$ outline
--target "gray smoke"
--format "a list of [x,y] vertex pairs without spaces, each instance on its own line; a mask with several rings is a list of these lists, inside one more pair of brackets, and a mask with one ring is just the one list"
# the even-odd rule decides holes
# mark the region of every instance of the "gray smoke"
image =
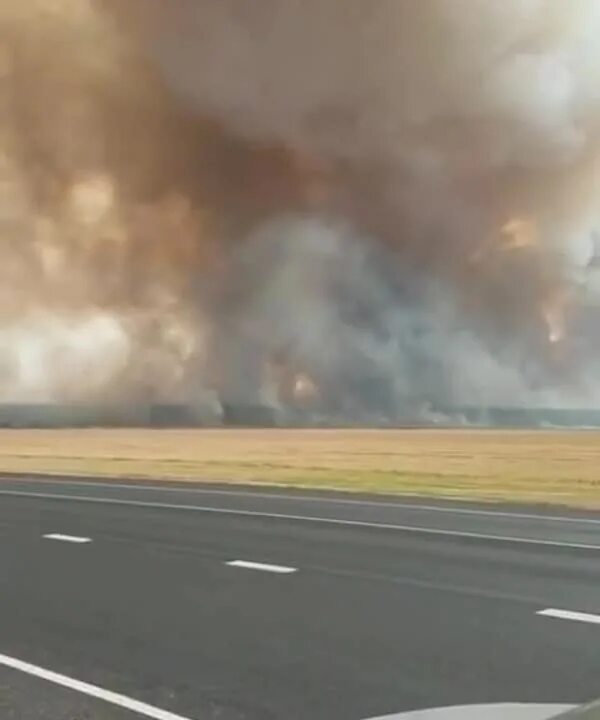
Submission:
[[6,349],[0,373],[0,399],[158,398],[195,400],[214,387],[227,403],[299,405],[312,411],[366,420],[426,412],[428,407],[468,404],[566,404],[596,397],[595,332],[580,330],[583,305],[598,302],[593,258],[600,224],[600,7],[596,0],[218,0],[6,0],[0,10],[0,210],[3,306],[0,345]]
[[[279,143],[342,173],[332,215],[345,217],[346,229],[308,219],[305,223],[276,221],[244,241],[245,273],[257,266],[260,290],[246,306],[248,324],[259,328],[262,349],[287,342],[298,356],[298,363],[326,380],[327,387],[353,388],[353,377],[384,377],[393,397],[415,396],[462,403],[535,403],[580,401],[572,375],[594,379],[594,365],[587,359],[584,369],[559,346],[565,339],[567,320],[593,286],[589,280],[599,216],[600,61],[596,38],[600,25],[600,9],[596,0],[435,0],[413,1],[259,0],[250,4],[236,0],[176,0],[168,4],[146,0],[128,5],[146,45],[177,92],[199,113],[215,117],[250,142]],[[342,284],[348,297],[340,298],[330,287]],[[358,318],[347,319],[348,304],[358,308]],[[395,279],[380,267],[394,267]]]

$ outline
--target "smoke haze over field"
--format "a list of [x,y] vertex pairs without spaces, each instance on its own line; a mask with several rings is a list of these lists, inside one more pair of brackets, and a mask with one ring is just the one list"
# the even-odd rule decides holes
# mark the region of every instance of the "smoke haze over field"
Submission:
[[225,403],[292,405],[365,421],[419,412],[430,405],[477,404],[581,405],[600,402],[593,327],[583,337],[576,328],[583,303],[593,303],[595,245],[600,225],[600,6],[597,0],[344,0],[4,0],[0,12],[0,401],[145,400],[204,402],[215,391]]

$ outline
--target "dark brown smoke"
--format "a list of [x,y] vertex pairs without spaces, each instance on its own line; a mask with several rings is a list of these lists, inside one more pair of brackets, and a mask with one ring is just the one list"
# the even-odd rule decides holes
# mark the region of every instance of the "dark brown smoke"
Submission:
[[589,286],[597,223],[600,102],[596,35],[600,22],[596,0],[444,0],[363,2],[328,0],[168,0],[5,0],[0,11],[0,209],[1,257],[0,400],[147,399],[202,402],[215,391],[227,402],[313,405],[325,411],[369,419],[429,403],[576,402],[575,377],[588,398],[593,366],[575,352],[569,324]]

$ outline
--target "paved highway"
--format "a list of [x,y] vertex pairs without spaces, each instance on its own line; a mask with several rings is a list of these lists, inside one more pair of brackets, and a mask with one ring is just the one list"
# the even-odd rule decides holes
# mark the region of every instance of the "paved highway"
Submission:
[[600,517],[591,513],[409,500],[212,487],[9,478],[0,480],[0,710],[3,718],[121,720],[150,717],[160,720],[361,720],[418,708],[473,703],[579,703],[600,695]]

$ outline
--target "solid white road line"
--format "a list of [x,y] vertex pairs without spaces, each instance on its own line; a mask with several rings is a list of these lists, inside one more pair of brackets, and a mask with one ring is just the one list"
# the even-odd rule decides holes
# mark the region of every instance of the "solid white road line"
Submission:
[[380,501],[335,497],[303,495],[294,495],[271,492],[251,491],[202,488],[192,485],[188,487],[170,487],[163,485],[149,485],[125,483],[88,481],[80,482],[65,480],[32,480],[15,475],[8,480],[19,482],[36,482],[40,485],[46,484],[52,487],[95,487],[157,492],[242,497],[281,500],[292,502],[311,502],[326,504],[391,508],[452,514],[477,515],[516,519],[600,525],[600,519],[517,512],[490,510],[462,507],[444,506],[396,501]]
[[536,612],[537,615],[561,619],[594,624],[600,624],[600,615],[556,609],[552,608],[549,608]]
[[74,536],[64,534],[54,533],[50,533],[42,536],[43,538],[48,539],[73,543],[79,543],[79,544],[92,542],[91,538],[86,537]]
[[288,574],[297,572],[297,568],[255,562],[239,560],[235,560],[224,563],[229,566],[262,571],[281,574]]
[[0,490],[0,496],[25,497],[43,499],[148,508],[198,512],[289,520],[355,527],[363,527],[386,530],[392,530],[438,536],[466,538],[491,541],[596,551],[600,551],[600,544],[590,544],[528,538],[432,528],[398,524],[348,520],[292,514],[242,510],[170,503],[149,502],[133,500],[122,500],[114,498],[101,498],[90,496],[67,495],[48,493],[7,490]]
[[0,664],[5,666],[87,695],[126,709],[154,720],[192,720],[182,716],[166,711],[128,697],[102,688],[43,668],[0,653]]

